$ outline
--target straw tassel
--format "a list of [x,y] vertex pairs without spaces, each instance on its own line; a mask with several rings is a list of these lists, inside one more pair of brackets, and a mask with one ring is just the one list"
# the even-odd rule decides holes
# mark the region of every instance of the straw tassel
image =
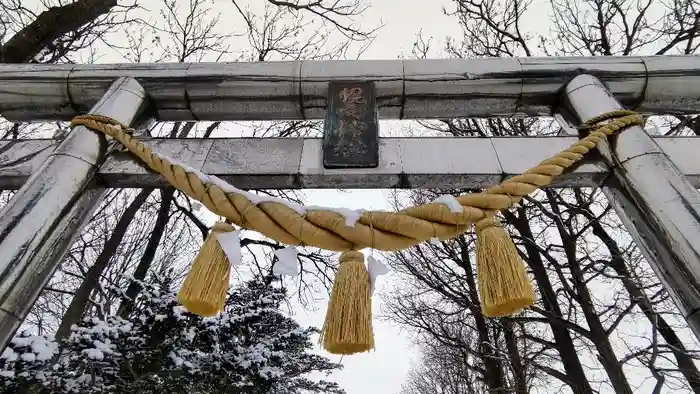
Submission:
[[476,223],[477,244],[476,249],[478,283],[482,309],[484,316],[489,317],[499,317],[513,314],[531,305],[534,301],[534,293],[532,285],[527,275],[524,263],[520,257],[516,248],[508,233],[496,218],[488,217]]
[[220,244],[216,237],[217,233],[231,232],[236,231],[232,225],[224,222],[218,222],[213,227],[196,257],[178,294],[178,299],[190,312],[202,316],[213,316],[223,309],[229,284],[231,264]]
[[339,259],[340,263],[335,279],[321,336],[324,349],[333,354],[348,355],[368,351],[374,348],[371,311],[370,277],[364,263],[364,255],[357,251],[348,251],[341,254]]

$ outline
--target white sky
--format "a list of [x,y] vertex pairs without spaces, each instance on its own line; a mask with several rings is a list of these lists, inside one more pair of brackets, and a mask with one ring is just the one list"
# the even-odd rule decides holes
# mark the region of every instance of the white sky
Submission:
[[[390,274],[379,278],[378,289],[373,299],[375,350],[369,353],[343,357],[344,370],[332,374],[331,379],[335,381],[350,394],[384,393],[389,394],[398,392],[413,361],[418,361],[419,357],[414,350],[408,333],[396,326],[375,317],[383,312],[379,293],[390,291],[393,282]],[[381,20],[384,24],[372,46],[363,54],[362,59],[387,59],[401,57],[409,57],[418,32],[422,29],[425,36],[434,36],[435,49],[441,49],[445,36],[460,36],[461,32],[456,19],[445,16],[442,11],[442,5],[450,6],[450,0],[413,1],[387,0],[375,0],[370,2],[372,7],[362,16],[370,26],[374,26]],[[386,191],[351,191],[341,193],[330,191],[315,191],[307,193],[308,204],[369,209],[390,209]],[[315,313],[306,312],[299,310],[295,317],[300,324],[321,326],[325,315],[325,305],[320,305],[319,311]],[[339,356],[324,354],[335,360],[340,360]]]
[[[375,350],[369,353],[342,357],[344,369],[331,375],[331,380],[335,381],[350,394],[395,393],[399,391],[412,360],[418,361],[419,357],[414,351],[408,333],[396,326],[375,317],[383,311],[378,293],[390,291],[393,282],[390,274],[379,278],[378,289],[373,299]],[[424,34],[434,36],[438,47],[446,35],[461,35],[456,19],[444,16],[441,9],[443,4],[450,4],[448,0],[417,1],[374,0],[364,17],[370,25],[376,25],[380,19],[386,25],[378,32],[376,42],[363,54],[362,59],[386,59],[409,56],[419,30],[423,29]],[[342,193],[327,191],[314,191],[307,193],[309,205],[342,206],[353,209],[357,208],[370,209],[389,209],[387,191],[354,190]],[[300,324],[320,327],[323,323],[326,306],[320,302],[318,312],[306,312],[299,308],[295,317]],[[340,360],[339,356],[324,354],[335,361]]]
[[[374,317],[373,325],[375,336],[375,350],[367,353],[342,357],[343,370],[334,373],[329,380],[335,381],[350,394],[385,393],[396,393],[400,387],[414,354],[408,335],[397,327],[376,318],[381,312],[381,302],[379,294],[391,290],[392,281],[390,274],[379,278],[372,306]],[[309,205],[324,205],[341,206],[353,209],[390,209],[386,191],[357,190],[343,193],[329,190],[327,191],[315,191],[307,193]],[[321,327],[325,318],[326,305],[324,300],[317,304],[318,310],[312,313],[297,306],[294,318],[302,325]],[[332,355],[320,350],[323,355],[338,363],[342,356]]]

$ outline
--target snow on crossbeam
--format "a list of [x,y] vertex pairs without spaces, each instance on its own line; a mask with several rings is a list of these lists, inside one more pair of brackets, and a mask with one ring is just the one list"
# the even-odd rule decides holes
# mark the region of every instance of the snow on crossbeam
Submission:
[[[499,183],[503,178],[519,174],[573,143],[576,137],[536,137],[458,138],[436,137],[432,138],[384,138],[380,140],[380,166],[372,169],[324,169],[322,163],[322,139],[281,138],[187,139],[143,139],[157,151],[169,157],[174,157],[194,170],[216,176],[242,189],[363,188],[482,188]],[[18,189],[56,147],[56,142],[49,140],[0,141],[0,189]],[[148,172],[126,154],[120,153],[109,157],[99,172],[99,184],[108,187],[167,187],[167,182],[158,175]],[[695,186],[700,187],[700,162],[694,158],[700,149],[700,137],[655,137],[654,139]],[[590,157],[574,170],[562,176],[554,183],[554,187],[584,187],[598,185],[606,178],[605,166]]]
[[0,115],[12,121],[51,120],[69,120],[76,115],[85,114],[98,100],[116,78],[126,76],[135,78],[145,89],[156,111],[157,120],[164,121],[207,120],[238,120],[321,119],[325,114],[329,81],[375,81],[378,111],[381,118],[444,118],[474,116],[550,115],[564,85],[577,75],[587,73],[597,77],[608,85],[609,89],[622,104],[631,106],[644,113],[696,113],[700,104],[700,56],[627,56],[622,57],[600,57],[455,59],[335,60],[217,63],[98,64],[80,65],[0,64]]

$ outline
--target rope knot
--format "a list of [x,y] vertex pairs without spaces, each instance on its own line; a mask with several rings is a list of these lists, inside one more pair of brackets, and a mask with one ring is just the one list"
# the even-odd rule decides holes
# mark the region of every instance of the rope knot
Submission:
[[341,263],[360,260],[358,261],[364,261],[364,256],[361,252],[353,250],[349,251],[346,251],[341,254],[339,258],[339,263]]
[[493,217],[487,217],[475,223],[475,227],[476,231],[481,231],[491,227],[500,227],[500,223],[498,220]]
[[[635,124],[643,126],[645,122],[643,116],[633,111],[627,110],[617,110],[602,114],[586,121],[578,127],[578,130],[584,132],[588,132],[592,130],[603,128],[610,125],[615,122],[621,122],[622,125],[630,125]],[[613,128],[612,132],[619,131],[620,128]],[[611,133],[607,135],[613,134]]]

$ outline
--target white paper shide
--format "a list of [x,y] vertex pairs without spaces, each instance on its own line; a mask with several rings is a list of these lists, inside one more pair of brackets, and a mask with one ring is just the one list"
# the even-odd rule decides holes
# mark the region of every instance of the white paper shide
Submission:
[[215,233],[216,238],[223,250],[225,254],[230,262],[231,266],[237,266],[242,264],[242,257],[240,241],[240,229],[232,232],[219,232]]
[[368,256],[367,259],[369,278],[370,276],[370,290],[372,295],[374,293],[375,285],[377,277],[388,273],[389,269],[384,263],[378,260],[371,256]]
[[296,248],[291,246],[289,246],[282,249],[277,249],[274,253],[277,259],[273,266],[273,275],[297,276],[299,273],[298,256],[298,252]]

